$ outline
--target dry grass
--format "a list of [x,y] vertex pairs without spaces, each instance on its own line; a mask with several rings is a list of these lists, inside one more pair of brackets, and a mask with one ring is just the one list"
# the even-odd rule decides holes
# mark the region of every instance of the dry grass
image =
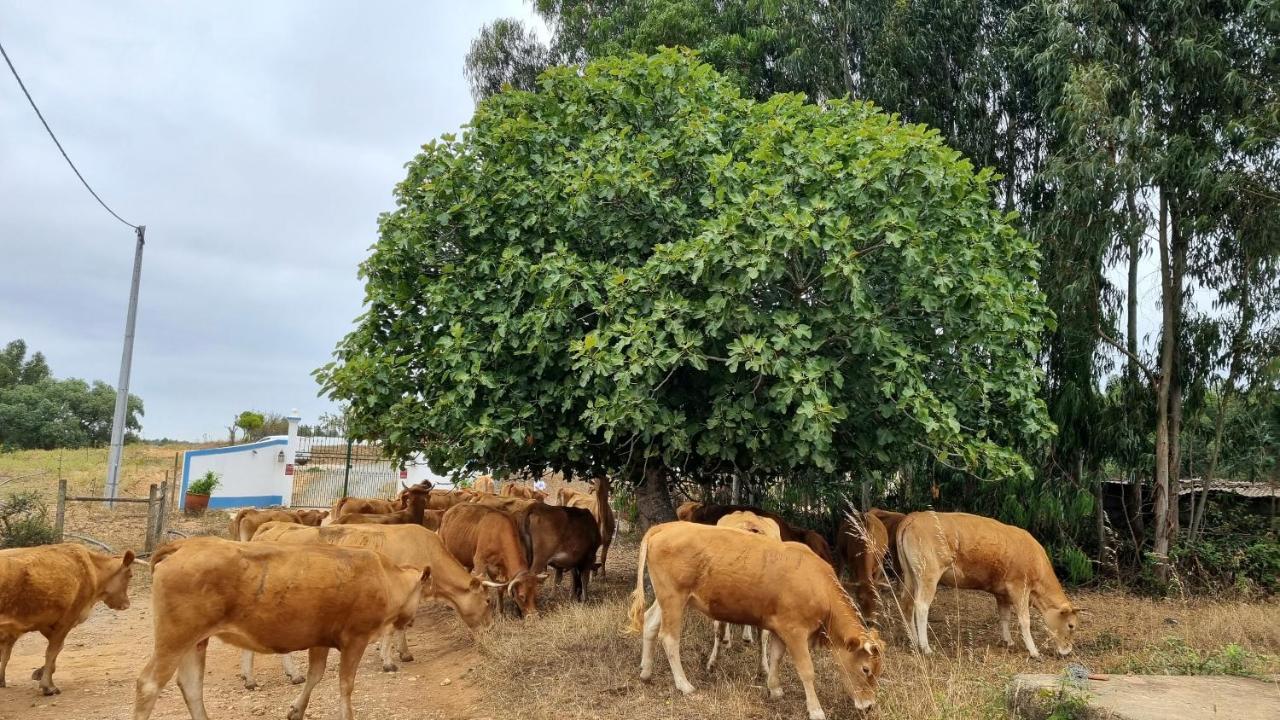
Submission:
[[[1032,661],[1023,650],[1007,650],[1001,645],[994,600],[982,593],[942,590],[931,613],[935,655],[926,659],[909,652],[900,623],[888,630],[889,648],[874,717],[914,719],[1007,717],[1003,692],[1011,677],[1021,672],[1060,673],[1073,661],[1100,673],[1133,671],[1178,674],[1196,671],[1280,674],[1280,603],[1254,604],[1206,600],[1158,601],[1118,593],[1076,592],[1071,595],[1088,610],[1072,658]],[[634,587],[635,541],[621,541],[610,556],[611,577],[592,586],[592,601],[585,606],[567,601],[567,592],[543,592],[550,602],[541,619],[532,622],[506,621],[481,641],[480,682],[495,700],[488,710],[496,717],[543,718],[791,718],[804,716],[803,693],[788,660],[781,671],[786,697],[768,701],[759,670],[759,648],[736,642],[710,673],[703,668],[711,646],[709,622],[696,613],[687,614],[682,646],[685,669],[698,692],[687,698],[675,690],[661,648],[657,650],[654,681],[649,686],[638,680],[639,638],[621,635],[630,591]],[[820,697],[830,717],[861,717],[840,689],[828,653],[816,650]],[[1035,636],[1043,651],[1053,653],[1046,633],[1036,620]],[[1223,657],[1239,658],[1234,667]]]

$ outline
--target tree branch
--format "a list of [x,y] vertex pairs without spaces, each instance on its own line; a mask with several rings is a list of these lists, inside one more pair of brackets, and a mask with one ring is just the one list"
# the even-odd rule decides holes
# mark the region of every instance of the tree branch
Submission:
[[1105,334],[1100,327],[1095,326],[1095,332],[1099,338],[1119,351],[1134,362],[1136,367],[1143,371],[1149,379],[1154,381],[1159,377],[1159,373],[1157,372],[1135,355],[1128,350],[1125,346],[1115,339]]

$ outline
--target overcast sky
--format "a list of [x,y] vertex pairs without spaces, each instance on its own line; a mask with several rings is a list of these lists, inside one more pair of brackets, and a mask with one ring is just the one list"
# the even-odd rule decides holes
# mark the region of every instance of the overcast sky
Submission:
[[[102,198],[128,221],[148,226],[131,389],[145,401],[144,437],[220,438],[233,415],[247,408],[283,412],[297,407],[307,422],[329,407],[311,377],[361,310],[363,291],[355,273],[376,235],[376,216],[392,207],[391,189],[420,145],[467,122],[474,108],[461,67],[469,42],[483,23],[502,16],[531,17],[531,10],[518,0],[485,2],[273,3],[10,2],[0,6],[0,39],[63,145]],[[17,337],[45,353],[55,374],[116,383],[135,236],[94,202],[61,158],[6,69],[0,69],[0,344]]]

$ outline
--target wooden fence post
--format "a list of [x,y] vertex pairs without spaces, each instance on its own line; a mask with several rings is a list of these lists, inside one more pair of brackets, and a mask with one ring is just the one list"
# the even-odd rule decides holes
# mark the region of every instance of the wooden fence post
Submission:
[[150,485],[149,493],[146,534],[145,539],[144,552],[149,553],[154,549],[154,533],[157,516],[157,511],[156,504],[158,492],[158,486],[154,483]]
[[58,491],[55,520],[55,529],[57,541],[62,543],[64,533],[67,490],[67,482],[65,478],[60,478]]
[[168,499],[172,492],[172,484],[167,481],[161,485],[161,498],[159,508],[159,518],[157,523],[155,547],[158,549],[164,542],[165,534],[167,527],[168,505]]

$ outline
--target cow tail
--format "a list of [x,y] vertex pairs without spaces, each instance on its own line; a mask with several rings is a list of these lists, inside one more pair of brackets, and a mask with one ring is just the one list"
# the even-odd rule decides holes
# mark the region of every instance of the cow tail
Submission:
[[911,553],[906,531],[910,524],[904,518],[896,529],[896,541],[897,557],[902,584],[907,596],[913,600],[916,596],[917,592],[916,584],[918,579],[917,574],[911,562]]
[[152,554],[150,561],[150,567],[153,571],[160,562],[165,558],[177,551],[182,544],[179,542],[167,544],[161,547]]
[[240,522],[244,511],[242,510],[237,512],[230,522],[229,531],[229,536],[231,540],[240,540]]
[[649,541],[653,533],[651,529],[644,537],[640,545],[637,569],[636,587],[631,596],[631,602],[628,625],[625,632],[630,635],[638,634],[642,631],[645,606],[644,580]]

